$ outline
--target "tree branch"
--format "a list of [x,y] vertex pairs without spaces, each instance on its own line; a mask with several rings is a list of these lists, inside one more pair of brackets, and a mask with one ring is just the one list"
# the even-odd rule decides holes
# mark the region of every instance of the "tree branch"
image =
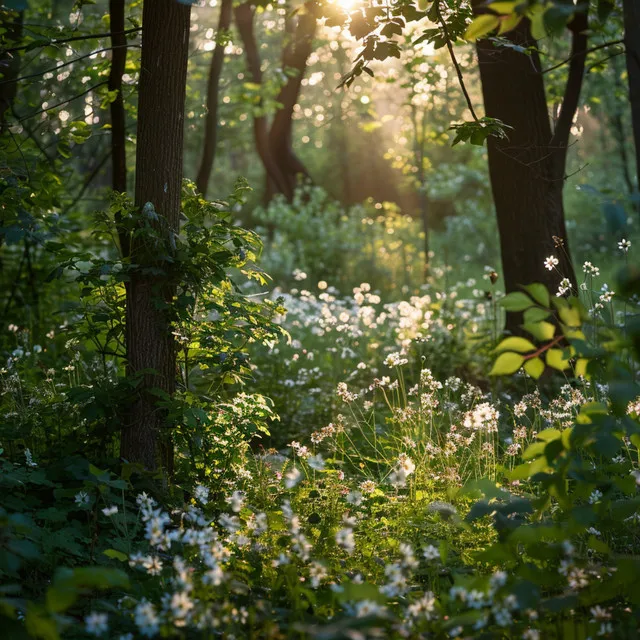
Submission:
[[437,16],[445,37],[446,45],[450,55],[451,60],[455,68],[458,79],[468,107],[473,118],[477,123],[478,119],[476,114],[464,81],[462,71],[455,55],[447,25],[443,18],[440,9],[440,0],[435,0],[434,6],[435,6]]
[[[247,66],[254,84],[262,86],[262,74],[260,60],[253,26],[254,10],[248,1],[234,8],[236,24],[244,46]],[[292,195],[289,191],[287,183],[272,155],[269,146],[267,117],[261,112],[260,115],[254,114],[254,135],[257,151],[264,166],[267,177],[276,186],[277,190],[290,199]],[[262,109],[262,99],[258,108]]]
[[583,52],[574,53],[568,58],[544,70],[540,71],[541,74],[545,74],[550,72],[566,64],[571,62],[576,56],[581,55],[587,55],[591,53],[608,47],[617,45],[624,44],[624,39],[619,39],[598,45],[590,48]]
[[231,22],[233,4],[232,0],[222,0],[216,37],[216,44],[209,70],[207,94],[207,113],[205,125],[205,137],[201,161],[196,180],[196,184],[201,194],[205,197],[209,180],[214,165],[217,142],[218,116],[218,97],[221,73],[224,61],[224,54],[225,46],[224,37],[230,26]]
[[45,109],[40,109],[20,118],[19,121],[21,123],[38,115],[46,112],[76,100],[99,88],[99,87],[103,86],[108,83],[104,81],[90,87],[83,92],[68,99],[62,101],[53,105],[49,106]]
[[[28,79],[45,75],[47,73],[52,73],[72,64],[100,53],[117,49],[117,47],[105,47],[83,55],[61,64],[56,67],[51,68],[38,72],[19,77],[13,81],[16,82]],[[128,44],[124,47],[141,48],[141,45],[135,44]],[[10,82],[12,80],[0,80],[0,85]]]
[[580,94],[583,82],[587,52],[588,37],[587,33],[588,25],[587,9],[576,14],[569,26],[572,36],[572,44],[568,77],[560,112],[549,147],[558,147],[562,158],[563,168],[571,128],[576,111],[578,107]]
[[[72,42],[81,41],[111,37],[112,39],[117,36],[123,35],[125,36],[133,33],[137,33],[141,31],[142,27],[127,29],[127,30],[84,35],[58,39],[56,38],[50,39],[37,45],[41,47],[53,46]],[[2,50],[5,53],[12,53],[32,48],[34,43],[31,43],[23,45]]]

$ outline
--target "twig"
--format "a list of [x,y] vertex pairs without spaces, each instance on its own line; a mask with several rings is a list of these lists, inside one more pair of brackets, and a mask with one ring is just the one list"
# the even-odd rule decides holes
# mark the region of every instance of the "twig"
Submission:
[[85,181],[82,188],[73,200],[66,206],[61,215],[63,217],[79,202],[91,183],[111,157],[111,149],[98,164],[94,168]]
[[62,101],[53,105],[49,106],[45,109],[41,109],[25,116],[20,118],[19,122],[22,122],[40,114],[44,113],[63,105],[71,102],[82,97],[107,83],[105,80],[91,87],[85,91],[71,98]]
[[[71,42],[87,40],[104,38],[122,34],[126,35],[139,32],[143,28],[137,27],[120,32],[108,32],[95,34],[91,34],[60,39],[53,38],[39,45],[43,47],[64,44]],[[33,43],[2,50],[6,53],[12,53],[24,50],[32,47]]]
[[439,0],[436,0],[434,4],[437,16],[444,33],[447,47],[453,64],[455,68],[460,85],[469,109],[473,118],[477,122],[479,121],[472,104],[471,99],[465,85],[461,69],[454,52],[449,33],[446,23],[443,18],[440,9]]
[[586,71],[589,72],[593,69],[607,61],[625,53],[625,51],[618,51],[614,53],[602,59],[601,59],[594,63],[589,66]]
[[[20,77],[14,80],[4,80],[0,81],[0,85],[10,82],[17,82],[28,79],[44,75],[47,73],[52,73],[58,70],[74,63],[101,53],[115,49],[116,47],[104,47],[106,48],[99,49],[78,57],[52,68]],[[127,47],[140,48],[140,45],[134,44],[126,45]]]
[[585,55],[610,46],[614,46],[624,44],[624,39],[620,39],[618,40],[612,41],[595,46],[589,49],[585,52],[579,52],[575,53],[568,58],[544,70],[540,71],[541,74],[545,74],[550,72],[568,63],[574,59],[578,55]]

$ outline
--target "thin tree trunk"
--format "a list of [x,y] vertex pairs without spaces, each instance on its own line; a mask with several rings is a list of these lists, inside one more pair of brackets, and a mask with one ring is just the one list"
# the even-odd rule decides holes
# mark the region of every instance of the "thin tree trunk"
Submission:
[[[586,54],[585,16],[578,14],[573,21],[573,54],[565,95],[554,133],[551,128],[537,45],[530,33],[529,23],[523,20],[514,31],[504,34],[516,45],[530,49],[532,55],[525,55],[507,47],[496,48],[488,39],[477,43],[478,57],[486,115],[500,120],[511,127],[506,141],[491,136],[488,141],[489,168],[500,238],[502,261],[506,291],[514,291],[527,284],[541,281],[553,293],[564,276],[576,287],[576,279],[569,253],[562,196],[569,134],[578,103],[584,70],[584,58]],[[545,258],[553,255],[559,259],[557,271],[549,271],[543,267]],[[517,332],[519,317],[508,313],[506,330]]]
[[0,75],[2,79],[0,86],[0,134],[6,130],[6,116],[13,106],[18,86],[17,79],[20,74],[20,54],[5,51],[22,38],[24,12],[17,13],[12,11],[0,10],[0,26],[4,31],[2,38],[5,46],[0,54]]
[[286,36],[290,38],[283,49],[282,64],[284,69],[295,70],[295,74],[290,76],[278,94],[277,101],[282,105],[275,114],[269,133],[269,142],[271,154],[280,167],[281,171],[288,183],[289,190],[293,192],[297,184],[297,178],[301,175],[308,178],[309,174],[305,166],[299,159],[293,150],[292,134],[294,106],[298,101],[303,78],[305,73],[309,56],[312,51],[317,22],[316,17],[309,7],[309,11],[297,14],[295,28],[291,25]]
[[[266,194],[272,189],[274,193],[282,193],[290,201],[294,194],[289,190],[287,181],[282,173],[280,168],[272,156],[269,144],[269,134],[267,116],[261,111],[263,105],[259,104],[259,113],[254,114],[254,138],[257,152],[265,169],[267,185]],[[235,8],[235,21],[244,47],[247,66],[254,84],[261,86],[262,82],[261,64],[253,26],[254,10],[250,3],[243,3]]]
[[640,0],[623,0],[625,35],[626,63],[627,67],[633,131],[635,148],[638,189],[640,191]]
[[196,180],[196,184],[201,194],[206,197],[209,181],[214,164],[217,144],[218,122],[218,97],[220,80],[224,59],[225,42],[224,35],[229,29],[232,16],[233,0],[222,0],[216,37],[217,41],[213,54],[208,77],[207,102],[207,113],[205,125],[205,139],[201,161]]
[[[126,138],[126,118],[122,88],[122,80],[126,65],[127,51],[126,47],[127,41],[125,33],[125,0],[109,0],[109,8],[112,51],[111,65],[108,86],[109,92],[116,92],[116,97],[110,105],[111,131],[112,189],[116,192],[125,193],[127,189]],[[122,256],[127,258],[130,254],[129,239],[128,234],[120,229],[120,214],[117,214],[116,221]]]
[[617,151],[620,158],[621,167],[624,181],[629,194],[633,194],[635,190],[630,160],[627,148],[627,142],[628,142],[623,119],[623,111],[624,105],[619,102],[617,92],[624,93],[624,88],[622,78],[621,62],[617,56],[611,60],[611,69],[613,76],[613,81],[616,91],[611,96],[607,96],[608,102],[607,112],[613,133]]
[[[140,378],[130,410],[129,423],[123,430],[121,442],[121,455],[128,460],[143,463],[148,469],[156,469],[160,458],[169,474],[172,469],[172,452],[166,415],[157,405],[158,396],[171,397],[175,390],[176,352],[170,317],[167,309],[176,291],[172,282],[170,262],[165,256],[171,253],[173,237],[178,232],[183,168],[184,111],[188,54],[190,6],[174,0],[145,0],[143,7],[142,53],[138,113],[135,203],[160,235],[161,246],[154,246],[147,233],[138,235],[132,243],[131,260],[138,268],[132,271],[127,298],[127,343],[129,376]],[[150,211],[147,203],[152,203],[157,216]]]
[[[266,116],[261,112],[254,116],[254,136],[257,150],[266,172],[266,184],[265,195],[267,200],[277,193],[283,194],[287,200],[292,201],[296,185],[297,176],[301,174],[308,177],[308,172],[293,150],[292,141],[292,121],[293,109],[298,100],[302,81],[309,56],[311,52],[316,28],[316,17],[309,5],[305,5],[306,12],[299,12],[295,19],[296,29],[292,29],[294,22],[291,18],[287,24],[291,33],[283,51],[283,68],[293,69],[298,72],[289,78],[280,91],[276,100],[282,105],[275,114],[270,129]],[[235,8],[236,24],[244,46],[247,65],[254,84],[262,85],[262,73],[253,22],[254,11],[250,3],[244,3]]]

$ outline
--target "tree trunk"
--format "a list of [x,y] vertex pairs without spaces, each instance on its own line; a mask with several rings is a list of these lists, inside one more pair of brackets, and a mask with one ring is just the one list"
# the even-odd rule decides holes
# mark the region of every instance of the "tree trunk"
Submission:
[[[294,153],[292,145],[292,123],[293,109],[298,100],[302,81],[306,68],[308,58],[311,52],[316,28],[316,17],[309,5],[305,5],[306,12],[299,12],[295,20],[296,25],[294,30],[292,18],[287,21],[289,40],[285,45],[282,60],[283,68],[297,71],[296,75],[290,76],[280,91],[276,100],[282,105],[275,114],[270,128],[265,114],[260,111],[254,117],[254,136],[257,150],[266,172],[266,200],[279,193],[284,195],[287,200],[292,201],[297,181],[297,176],[301,174],[308,177],[308,171]],[[249,3],[244,3],[235,8],[236,23],[244,46],[247,65],[254,84],[262,85],[262,71],[253,24],[254,11]]]
[[288,183],[288,189],[293,192],[297,184],[298,176],[310,177],[308,171],[293,150],[292,131],[294,106],[298,101],[302,82],[306,70],[308,58],[312,51],[313,43],[317,22],[315,14],[310,11],[297,14],[295,27],[292,26],[293,18],[288,21],[290,25],[287,35],[289,39],[283,50],[282,61],[282,69],[294,71],[280,91],[276,101],[282,105],[275,114],[269,134],[269,143],[272,155]]
[[[110,105],[111,133],[112,189],[117,192],[125,193],[127,189],[126,138],[126,118],[122,88],[122,78],[125,70],[127,53],[126,45],[127,41],[125,33],[125,0],[109,0],[109,10],[112,51],[111,65],[108,86],[109,91],[116,92],[116,97]],[[120,230],[119,213],[116,222],[122,256],[127,258],[130,254],[129,239],[128,234]]]
[[[636,190],[634,184],[633,173],[627,147],[628,145],[628,139],[623,116],[626,105],[619,100],[617,93],[624,93],[622,62],[616,55],[611,61],[611,69],[615,91],[605,97],[606,110],[615,143],[616,150],[619,157],[623,178],[629,194],[632,195]],[[604,155],[607,155],[605,147],[603,149]],[[604,126],[602,130],[606,133]]]
[[125,112],[122,91],[122,79],[126,64],[126,46],[127,42],[125,32],[125,0],[109,0],[109,9],[112,52],[111,65],[108,86],[109,91],[118,93],[110,105],[112,158],[112,187],[114,191],[126,192],[127,188],[126,147],[125,149],[126,131]]
[[623,0],[625,36],[626,62],[627,67],[633,131],[635,148],[638,188],[640,192],[640,0]]
[[[160,236],[160,246],[153,246],[148,233],[138,235],[131,245],[131,260],[137,267],[132,271],[127,296],[127,330],[128,374],[139,379],[128,422],[122,432],[121,455],[128,460],[141,463],[149,469],[156,469],[160,458],[166,470],[171,474],[172,458],[166,413],[157,404],[159,396],[171,397],[175,389],[176,353],[168,307],[175,293],[171,275],[170,257],[173,238],[179,227],[183,165],[184,110],[188,53],[190,6],[174,0],[145,0],[143,7],[142,53],[138,113],[135,202]],[[150,211],[147,203],[151,203],[157,215]]]
[[[522,285],[538,282],[545,284],[553,295],[564,276],[576,287],[576,279],[569,253],[562,196],[569,134],[577,106],[584,69],[586,42],[584,31],[586,16],[578,14],[572,23],[573,39],[572,60],[564,99],[554,133],[550,123],[539,55],[527,21],[522,21],[516,29],[504,35],[515,44],[530,49],[532,55],[525,55],[507,47],[496,48],[488,39],[478,42],[477,49],[486,116],[499,119],[514,129],[508,129],[508,139],[488,138],[489,169],[499,231],[506,292],[518,290]],[[519,319],[515,314],[507,314],[507,331],[517,332]],[[556,270],[550,271],[544,268],[544,259],[553,255],[560,261]]]
[[[0,89],[0,134],[6,130],[6,113],[12,109],[17,92],[17,79],[19,75],[21,59],[17,52],[12,53],[5,51],[0,52],[0,74],[1,78]],[[2,38],[4,49],[10,48],[22,38],[24,13],[4,10],[0,10],[0,26],[4,31]]]
[[[268,194],[272,189],[274,193],[283,193],[288,200],[292,199],[293,193],[288,191],[288,184],[272,154],[269,145],[268,122],[261,103],[258,107],[258,112],[254,114],[254,138],[257,152],[265,169],[267,185],[266,193]],[[253,26],[254,10],[250,3],[243,3],[235,8],[235,16],[236,24],[243,43],[247,65],[254,84],[261,86],[262,82],[261,64]]]
[[218,116],[218,97],[220,80],[224,59],[225,42],[223,36],[229,30],[232,14],[232,0],[222,0],[216,37],[217,41],[213,54],[209,72],[207,95],[207,113],[205,127],[205,138],[200,167],[196,179],[196,184],[201,194],[206,197],[209,181],[214,164],[217,144]]

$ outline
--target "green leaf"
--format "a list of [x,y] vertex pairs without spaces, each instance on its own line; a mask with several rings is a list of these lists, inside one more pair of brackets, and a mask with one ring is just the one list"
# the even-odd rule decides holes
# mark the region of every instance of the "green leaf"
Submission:
[[547,289],[543,284],[538,283],[534,283],[523,287],[532,298],[541,305],[545,307],[549,307],[550,303],[550,297],[549,293]]
[[45,615],[45,613],[35,608],[30,602],[27,607],[27,612],[25,620],[26,629],[28,633],[28,637],[38,638],[42,640],[57,640],[60,638],[55,620]]
[[557,370],[562,371],[569,367],[569,360],[564,357],[564,353],[562,349],[553,348],[548,350],[546,354],[546,361],[547,365]]
[[523,326],[524,329],[539,341],[544,342],[552,340],[555,334],[555,326],[551,323],[544,321],[540,321],[538,322],[526,322]]
[[514,13],[513,14],[507,15],[501,17],[500,27],[498,33],[499,36],[515,29],[524,17],[525,16]]
[[576,377],[587,377],[587,369],[589,360],[585,358],[579,358],[576,363],[574,372]]
[[128,577],[123,571],[104,567],[82,567],[71,570],[65,568],[57,570],[52,585],[47,591],[46,600],[47,609],[54,614],[64,611],[74,604],[79,595],[86,590],[94,589],[127,588],[129,584]]
[[520,337],[508,337],[499,343],[495,350],[498,352],[505,351],[514,351],[520,353],[527,353],[536,349],[535,345],[528,340]]
[[500,375],[509,375],[516,372],[522,365],[524,361],[524,356],[511,352],[507,352],[501,354],[496,360],[489,374],[493,376]]
[[535,40],[541,40],[546,38],[548,34],[546,28],[544,20],[544,14],[545,10],[543,5],[536,4],[527,12],[531,22],[531,32]]
[[545,369],[544,363],[542,359],[538,357],[529,360],[524,364],[524,368],[525,372],[533,378],[537,380],[541,376]]
[[526,479],[538,473],[545,472],[548,468],[548,463],[545,456],[541,456],[529,463],[524,463],[514,468],[512,472],[508,474],[509,480],[521,480]]
[[503,1],[499,0],[499,1],[489,3],[488,6],[493,12],[503,15],[507,15],[513,13],[517,5],[522,4],[519,0]]
[[489,14],[484,14],[475,18],[464,34],[464,38],[470,42],[474,42],[479,39],[488,34],[498,27],[500,23],[500,19],[498,16]]
[[116,559],[122,562],[126,562],[128,560],[128,556],[124,553],[114,549],[107,549],[102,553],[106,556],[113,559]]
[[547,318],[550,314],[548,311],[539,307],[532,307],[534,308],[527,309],[524,313],[524,323],[533,323],[538,322]]
[[511,292],[499,301],[499,304],[507,311],[514,312],[523,311],[534,305],[532,300],[525,294],[521,292]]

